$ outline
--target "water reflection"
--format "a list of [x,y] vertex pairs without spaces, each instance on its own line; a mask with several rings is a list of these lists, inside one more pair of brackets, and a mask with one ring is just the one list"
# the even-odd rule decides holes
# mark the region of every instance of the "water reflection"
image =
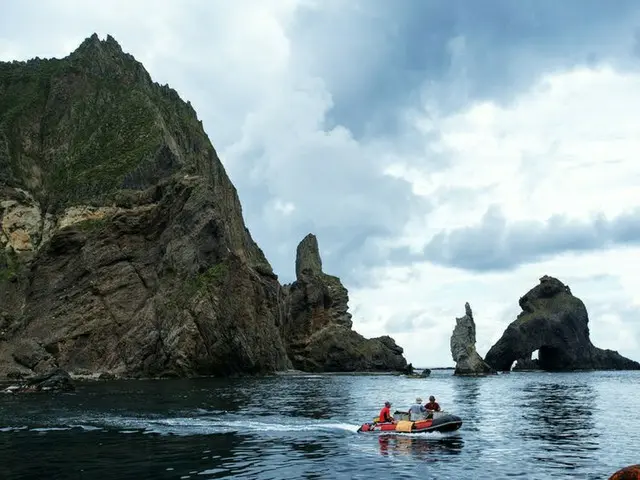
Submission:
[[[52,478],[135,480],[145,478],[163,480],[174,480],[196,471],[215,468],[225,473],[241,467],[237,455],[249,437],[233,434],[187,437],[165,435],[133,433],[126,435],[110,431],[85,434],[75,431],[52,431],[36,435],[25,432],[14,434],[11,442],[1,443],[3,464],[0,470],[0,478],[7,480]],[[37,452],[37,461],[33,461],[33,452]],[[7,437],[1,437],[5,442]]]
[[482,416],[480,412],[480,398],[481,382],[486,381],[484,378],[472,377],[455,377],[453,398],[456,405],[459,406],[459,411],[452,412],[462,417],[465,424],[465,428],[474,431],[478,431]]
[[258,379],[244,379],[243,382],[217,386],[210,390],[209,407],[215,410],[241,413],[250,409],[253,416],[272,416],[276,408],[279,415],[289,417],[303,417],[317,419],[328,419],[338,414],[344,409],[343,405],[349,400],[348,393],[335,379],[310,376]]
[[378,437],[380,455],[386,456],[407,455],[425,461],[435,461],[441,458],[441,454],[459,454],[463,447],[464,443],[461,437],[457,436],[435,439],[430,439],[422,437],[414,437],[398,435],[382,435]]
[[524,396],[522,416],[525,424],[522,428],[522,436],[538,444],[536,450],[543,453],[535,457],[536,460],[547,463],[552,462],[563,468],[579,465],[582,461],[593,457],[593,451],[600,449],[598,439],[600,434],[595,428],[594,409],[598,407],[596,395],[591,385],[584,383],[569,384],[532,382],[525,385],[522,391]]
[[318,419],[327,419],[332,418],[340,414],[344,410],[344,406],[349,400],[348,391],[341,386],[338,382],[333,379],[313,378],[307,379],[297,379],[296,388],[292,388],[288,393],[286,401],[284,406],[291,416]]

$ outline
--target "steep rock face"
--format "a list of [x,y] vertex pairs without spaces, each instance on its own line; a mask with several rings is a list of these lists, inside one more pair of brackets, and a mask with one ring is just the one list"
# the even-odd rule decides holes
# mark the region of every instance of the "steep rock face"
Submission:
[[313,234],[309,234],[298,244],[296,260],[296,282],[285,287],[286,295],[286,322],[283,326],[283,335],[287,340],[289,356],[295,368],[308,371],[357,371],[386,370],[401,371],[407,369],[407,363],[403,355],[403,349],[397,345],[393,339],[387,336],[367,340],[352,329],[351,315],[348,311],[348,292],[337,277],[325,274],[322,270],[322,266],[317,239]]
[[497,370],[508,371],[516,359],[530,359],[532,351],[539,350],[538,364],[540,369],[552,371],[623,369],[640,369],[640,364],[624,357],[613,351],[596,348],[591,342],[589,335],[588,314],[584,303],[572,294],[569,288],[556,278],[545,276],[540,279],[540,283],[521,298],[519,304],[523,311],[517,317],[507,328],[502,336],[486,355],[485,361]]
[[465,303],[465,315],[460,318],[456,318],[456,325],[451,336],[450,345],[453,360],[457,364],[453,375],[484,375],[494,373],[492,369],[483,360],[476,350],[476,328],[471,308],[469,303]]
[[[112,36],[101,42],[95,34],[66,58],[0,64],[0,376],[18,378],[61,368],[73,374],[108,372],[123,376],[176,376],[263,373],[292,368],[283,332],[288,332],[287,305],[295,304],[294,312],[312,310],[328,301],[328,323],[350,330],[351,322],[346,306],[347,292],[337,279],[324,281],[320,296],[313,287],[300,297],[299,286],[282,288],[269,263],[246,229],[238,196],[190,104],[183,102],[173,89],[153,83],[142,65],[122,50]],[[303,330],[309,334],[318,332],[315,318]],[[312,260],[304,260],[302,270],[318,270]],[[293,290],[296,301],[292,303],[287,291]]]
[[279,285],[271,267],[245,227],[238,196],[192,108],[167,87],[153,83],[142,66],[119,48],[113,37],[101,42],[94,34],[67,58],[0,64],[0,215],[0,376],[42,371],[54,366],[73,370],[108,371],[129,376],[255,373],[291,368],[279,329]]

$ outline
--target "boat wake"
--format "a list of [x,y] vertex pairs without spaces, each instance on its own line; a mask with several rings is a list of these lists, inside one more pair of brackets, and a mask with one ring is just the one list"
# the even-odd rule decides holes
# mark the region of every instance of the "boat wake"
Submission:
[[234,419],[226,418],[206,417],[200,415],[195,416],[152,418],[154,417],[118,416],[59,418],[55,425],[43,425],[35,427],[20,426],[0,428],[0,432],[29,431],[42,433],[75,429],[81,429],[85,431],[114,431],[127,434],[136,433],[187,436],[232,433],[273,435],[304,432],[325,432],[335,434],[339,432],[347,434],[356,433],[359,425],[307,419],[297,419],[297,421],[279,421],[274,417],[272,421],[261,421],[238,418]]

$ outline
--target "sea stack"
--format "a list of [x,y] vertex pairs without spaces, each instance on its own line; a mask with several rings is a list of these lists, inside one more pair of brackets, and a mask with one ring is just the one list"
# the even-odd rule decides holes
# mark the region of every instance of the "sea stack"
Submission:
[[283,336],[287,341],[288,354],[295,368],[308,371],[406,371],[408,366],[402,350],[391,337],[386,336],[370,339],[366,339],[351,329],[352,325],[351,315],[348,311],[349,293],[338,277],[324,273],[316,236],[310,233],[298,245],[296,259],[296,281],[284,287],[286,302],[285,324],[283,328]]
[[548,371],[603,370],[640,370],[640,364],[624,357],[614,350],[605,350],[595,347],[590,340],[588,313],[584,303],[573,295],[569,287],[556,278],[544,275],[538,284],[518,300],[522,311],[508,327],[496,344],[492,346],[485,358],[487,363],[493,368],[499,371],[509,371],[516,360],[531,358],[531,353],[538,350],[537,368]]
[[456,319],[456,325],[453,331],[450,342],[451,351],[453,359],[456,364],[454,375],[468,375],[472,376],[481,375],[485,375],[495,373],[491,367],[485,363],[480,355],[476,352],[476,328],[471,308],[468,302],[465,305],[465,316]]

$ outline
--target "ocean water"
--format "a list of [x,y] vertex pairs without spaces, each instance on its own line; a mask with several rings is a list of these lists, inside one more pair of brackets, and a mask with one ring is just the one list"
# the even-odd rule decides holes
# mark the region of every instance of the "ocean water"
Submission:
[[[0,479],[194,479],[237,478],[266,479],[298,478],[317,479],[357,478],[440,479],[605,479],[621,467],[640,462],[640,372],[514,373],[484,378],[456,378],[451,371],[434,371],[430,378],[420,379],[383,375],[308,375],[226,380],[214,379],[119,381],[80,384],[74,394],[0,395]],[[396,409],[406,410],[418,394],[425,400],[433,393],[445,411],[459,415],[464,423],[458,432],[447,434],[399,434],[355,433],[360,424],[373,418],[388,398]]]

